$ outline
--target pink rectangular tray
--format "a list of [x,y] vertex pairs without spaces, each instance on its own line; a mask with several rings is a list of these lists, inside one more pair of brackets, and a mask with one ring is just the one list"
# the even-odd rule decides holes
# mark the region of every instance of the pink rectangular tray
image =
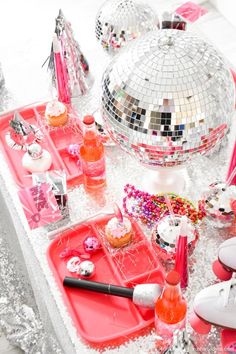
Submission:
[[20,108],[10,112],[8,112],[0,116],[0,147],[5,157],[11,172],[18,186],[22,188],[32,186],[31,174],[23,168],[21,161],[25,151],[12,150],[7,144],[5,140],[6,133],[9,131],[9,122],[13,117],[15,111],[18,111],[24,119],[34,125],[42,128],[44,135],[44,141],[40,145],[51,153],[53,162],[50,170],[65,170],[67,177],[67,183],[69,187],[83,182],[83,177],[82,172],[76,162],[76,159],[72,158],[67,152],[67,147],[72,143],[81,144],[82,142],[82,137],[79,125],[75,124],[76,118],[73,112],[69,108],[70,119],[73,119],[73,125],[66,126],[61,128],[51,129],[45,128],[44,119],[44,115],[46,103],[44,103]]
[[122,249],[117,250],[110,247],[105,238],[104,230],[107,223],[111,216],[101,216],[94,220],[85,222],[65,231],[57,236],[49,246],[47,254],[49,264],[58,285],[62,293],[65,303],[77,329],[79,335],[87,342],[95,346],[102,347],[108,345],[117,345],[135,335],[139,334],[153,326],[154,318],[154,311],[150,309],[146,309],[138,307],[129,299],[106,295],[73,288],[63,287],[63,280],[65,276],[71,276],[78,277],[67,270],[66,266],[67,260],[60,258],[60,254],[66,247],[79,248],[83,251],[83,241],[87,236],[96,235],[100,240],[102,244],[102,249],[90,257],[95,264],[96,272],[91,280],[101,282],[130,287],[142,283],[158,283],[163,284],[164,279],[163,276],[164,272],[155,255],[149,242],[136,222],[130,220],[134,231],[134,235],[132,243]]

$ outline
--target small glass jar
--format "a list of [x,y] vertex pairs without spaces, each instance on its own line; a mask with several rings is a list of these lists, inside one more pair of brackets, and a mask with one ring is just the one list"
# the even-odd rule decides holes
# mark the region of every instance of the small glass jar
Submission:
[[[169,214],[165,214],[154,227],[152,233],[151,241],[155,252],[160,257],[165,261],[173,261],[175,257],[176,251],[177,240],[180,233],[180,228],[181,218],[184,216],[179,215],[175,215],[174,218]],[[199,233],[195,224],[188,218],[189,231],[188,236],[188,250],[190,255],[191,255],[195,247],[197,241],[199,237]]]

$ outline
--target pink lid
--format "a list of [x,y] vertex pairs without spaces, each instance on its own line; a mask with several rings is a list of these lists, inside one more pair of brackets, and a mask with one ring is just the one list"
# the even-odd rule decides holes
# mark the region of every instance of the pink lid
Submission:
[[179,284],[180,280],[180,276],[178,272],[174,271],[170,271],[167,275],[166,278],[166,282],[171,285],[175,285]]
[[87,125],[93,124],[95,121],[94,117],[90,115],[86,115],[83,119],[83,123]]

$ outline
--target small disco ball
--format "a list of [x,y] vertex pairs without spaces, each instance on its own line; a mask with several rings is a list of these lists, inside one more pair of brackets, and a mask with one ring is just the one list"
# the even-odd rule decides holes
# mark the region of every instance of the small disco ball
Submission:
[[[158,256],[164,260],[174,260],[176,253],[176,243],[180,234],[181,221],[182,215],[174,215],[174,217],[168,214],[163,216],[154,227],[152,234],[152,244],[154,249]],[[189,219],[187,219],[188,233],[188,247],[189,255],[193,253],[196,243],[199,238],[199,233],[196,227],[193,222]]]
[[234,85],[232,76],[224,60],[214,47],[203,40],[188,32],[170,29],[164,29],[147,33],[138,40],[131,42],[129,46],[115,57],[104,73],[102,85],[102,112],[106,127],[112,138],[127,152],[131,154],[148,167],[153,168],[175,166],[179,165],[195,156],[207,153],[218,143],[222,140],[228,129],[234,112]]
[[158,19],[154,11],[146,4],[140,1],[128,0],[108,0],[103,4],[98,13],[96,19],[96,37],[102,45],[104,49],[111,54],[117,53],[116,52],[131,40],[136,38],[149,31],[155,30],[158,25]]
[[225,182],[214,182],[209,186],[207,191],[204,194],[200,202],[200,207],[206,214],[207,219],[210,221],[213,226],[218,227],[223,227],[230,226],[234,219],[234,212],[232,206],[232,201],[236,200],[236,186],[232,185],[227,187]]

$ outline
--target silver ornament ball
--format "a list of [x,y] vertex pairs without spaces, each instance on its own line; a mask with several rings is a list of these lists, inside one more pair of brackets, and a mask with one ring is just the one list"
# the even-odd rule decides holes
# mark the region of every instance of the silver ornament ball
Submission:
[[212,150],[215,145],[220,142],[228,130],[234,111],[234,83],[230,72],[223,58],[212,45],[192,34],[184,31],[165,29],[150,32],[129,44],[127,49],[118,54],[109,65],[104,74],[102,85],[102,114],[111,137],[126,151],[150,168],[179,165],[195,156],[204,154]]
[[97,15],[95,29],[97,39],[108,53],[113,54],[117,52],[120,48],[124,46],[130,41],[149,31],[154,30],[158,27],[158,19],[151,7],[144,2],[137,0],[108,0],[100,8]]
[[234,212],[232,206],[232,201],[236,200],[236,186],[232,185],[228,186],[223,182],[214,182],[209,186],[207,191],[203,195],[201,200],[201,204],[208,220],[213,226],[221,228],[222,227],[227,227],[231,225],[235,217]]
[[42,157],[43,151],[42,147],[38,144],[36,143],[34,143],[32,144],[27,147],[27,151],[31,158],[34,160],[38,159]]
[[77,273],[81,278],[83,278],[87,279],[92,277],[95,273],[95,266],[93,262],[91,261],[84,261],[80,263]]
[[[184,217],[180,215],[174,215],[174,219],[170,214],[163,216],[155,226],[152,232],[152,243],[155,248],[160,248],[158,253],[161,257],[160,251],[164,251],[166,259],[174,259],[176,252],[176,244],[179,234],[180,236],[181,220]],[[188,237],[189,253],[193,253],[192,252],[199,237],[198,231],[196,227],[192,221],[188,217],[187,221],[188,231]]]

